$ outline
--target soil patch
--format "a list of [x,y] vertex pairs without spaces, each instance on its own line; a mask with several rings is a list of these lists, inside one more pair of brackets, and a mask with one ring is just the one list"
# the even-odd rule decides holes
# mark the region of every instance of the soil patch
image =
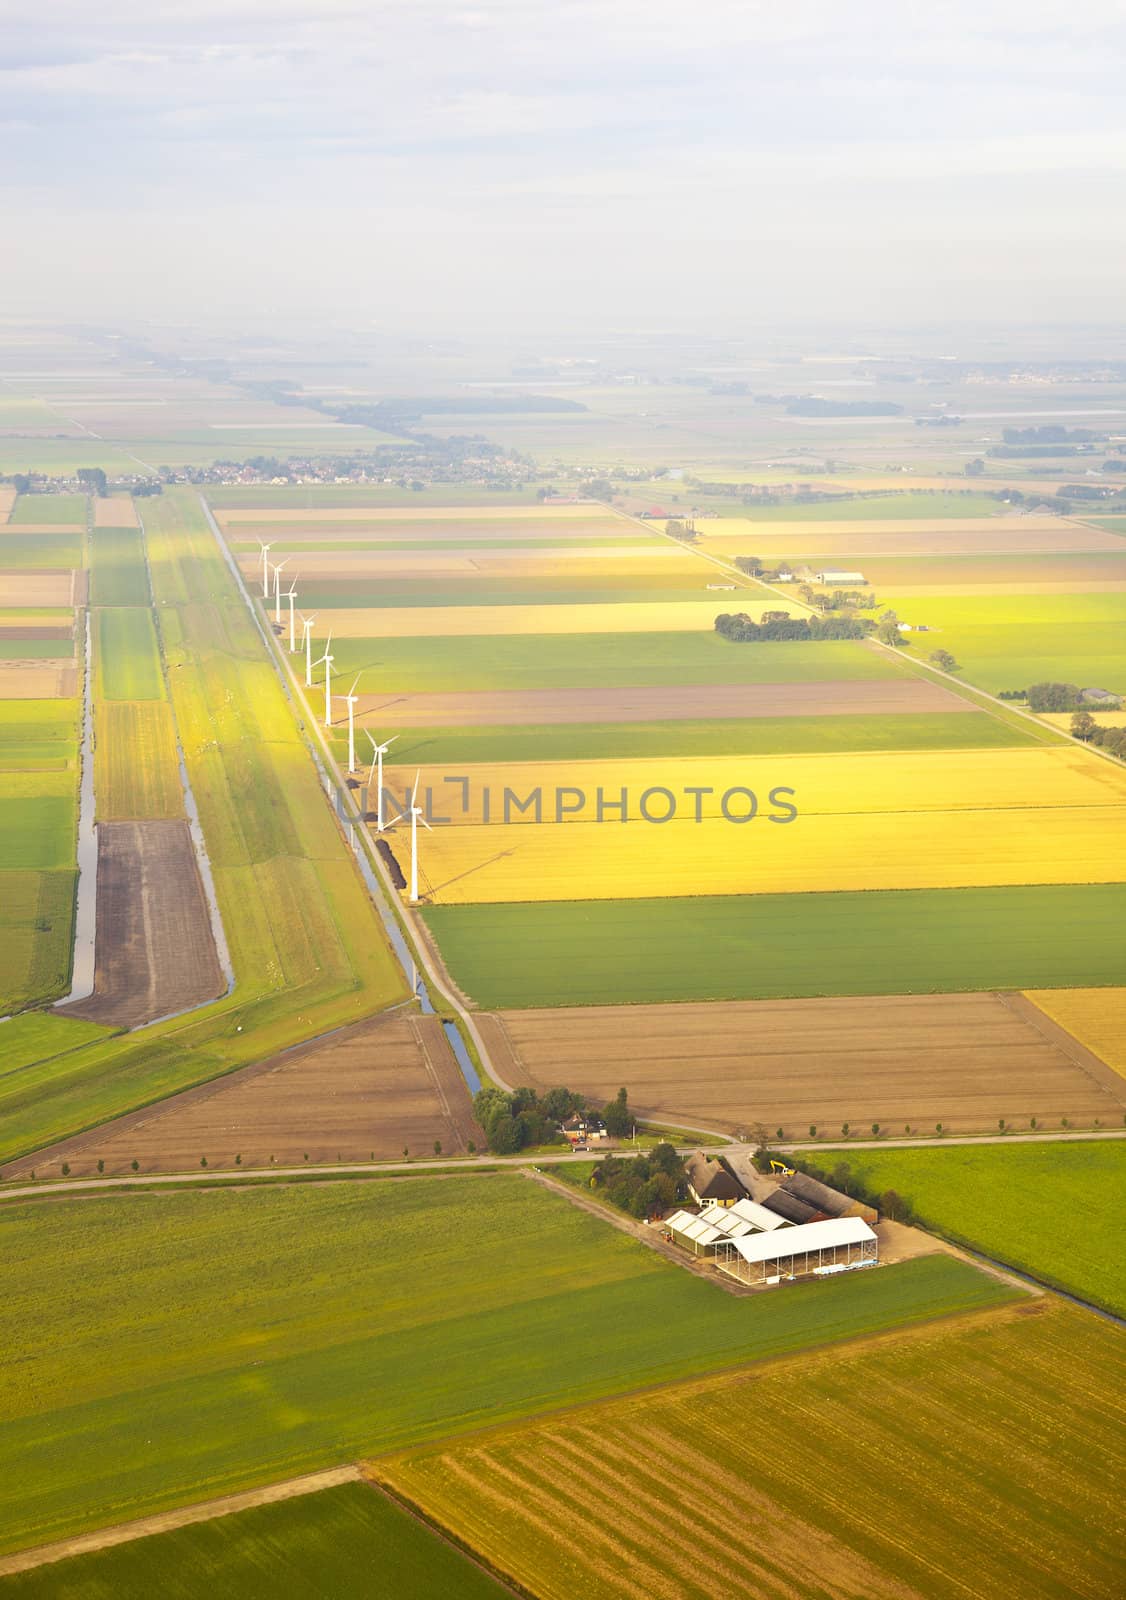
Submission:
[[131,1028],[206,1002],[224,993],[225,982],[215,949],[205,898],[187,823],[179,820],[101,823],[98,828],[98,888],[95,942],[95,985],[92,997],[58,1009],[62,1013],[106,1025]]

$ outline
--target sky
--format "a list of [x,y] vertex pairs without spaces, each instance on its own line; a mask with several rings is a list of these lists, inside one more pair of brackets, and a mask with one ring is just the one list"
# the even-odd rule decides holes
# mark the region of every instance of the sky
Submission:
[[344,325],[456,331],[641,324],[707,330],[799,325],[1119,322],[1126,223],[1126,8],[1112,0],[662,0],[147,0],[0,0],[0,300],[9,314],[162,318],[316,316]]

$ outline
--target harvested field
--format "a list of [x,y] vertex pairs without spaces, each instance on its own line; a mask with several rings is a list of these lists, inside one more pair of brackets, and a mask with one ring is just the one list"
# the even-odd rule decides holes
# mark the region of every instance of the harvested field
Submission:
[[[711,632],[725,597],[718,595],[709,601],[659,601],[634,603],[516,604],[501,607],[467,605],[431,607],[330,609],[318,612],[319,628],[333,631],[338,638],[381,638],[423,636],[493,636],[517,634],[675,632]],[[756,618],[778,603],[769,596],[757,600],[738,595],[738,609]]]
[[967,711],[967,703],[938,683],[912,678],[853,682],[821,682],[614,689],[579,688],[505,691],[489,694],[362,695],[356,708],[359,718],[377,720],[381,727],[439,727],[602,723],[789,716],[886,714]]
[[93,497],[94,528],[134,528],[138,526],[138,522],[134,500],[129,496]]
[[224,529],[229,543],[236,549],[250,547],[250,537],[267,539],[288,551],[323,545],[330,550],[349,543],[365,547],[373,545],[409,550],[418,545],[421,550],[502,548],[507,544],[526,548],[530,542],[558,550],[573,541],[580,548],[605,541],[621,548],[656,548],[659,541],[628,522],[610,517],[570,523],[459,521],[351,523],[320,523],[313,512],[305,523],[280,528],[271,523],[243,525]]
[[9,607],[47,608],[54,607],[70,607],[84,602],[85,594],[78,596],[74,572],[69,569],[54,570],[34,570],[0,571],[0,604]]
[[1121,1122],[1126,1106],[1126,1082],[1039,1031],[1032,1020],[1002,995],[978,994],[829,999],[509,1011],[478,1019],[503,1079],[544,1089],[560,1082],[605,1102],[625,1083],[636,1111],[659,1120],[736,1131],[761,1123],[799,1137],[813,1124],[834,1134],[845,1121],[860,1130],[875,1122],[897,1133],[906,1126],[967,1131],[994,1130],[999,1119],[1025,1121]]
[[1086,989],[1029,990],[1025,996],[1053,1023],[1066,1030],[1074,1039],[1126,1079],[1126,988],[1108,988]]
[[[584,577],[638,579],[649,573],[706,581],[715,571],[681,550],[660,546],[561,549],[553,546],[545,548],[477,551],[448,550],[332,552],[296,551],[287,555],[304,582],[356,576],[374,579],[387,577],[424,578],[446,575],[465,575],[481,577],[516,576],[529,578]],[[237,560],[246,579],[260,581],[261,563],[259,554],[241,553]]]
[[225,983],[217,958],[201,882],[186,821],[105,822],[98,827],[98,889],[95,946],[95,984],[93,996],[63,1009],[64,1014],[127,1029],[197,1005],[224,993]]
[[77,693],[78,671],[73,658],[52,660],[39,659],[24,661],[5,660],[0,665],[0,699],[72,699]]
[[0,528],[0,533],[20,537],[31,534],[79,535],[85,532],[85,524],[78,522],[23,522],[9,521]]
[[[541,1600],[710,1600],[718,1594],[798,1600],[950,1600],[958,1594],[980,1600],[1102,1600],[1121,1589],[1122,1345],[1118,1330],[1083,1311],[1043,1299],[867,1344],[810,1355],[563,1414],[373,1463],[370,1470]],[[869,1275],[876,1281],[896,1278],[910,1263]]]
[[1036,554],[1122,551],[1122,541],[1116,535],[1081,523],[1052,518],[1041,521],[1028,518],[1015,523],[1003,518],[961,523],[946,521],[896,524],[777,524],[777,529],[760,525],[742,535],[717,535],[710,526],[699,542],[703,550],[722,556],[746,553],[785,558],[849,557]]
[[0,624],[0,640],[73,641],[74,629],[73,623],[40,622],[24,624]]
[[107,1172],[128,1171],[135,1158],[144,1172],[195,1169],[205,1154],[213,1165],[231,1166],[237,1153],[244,1167],[268,1166],[274,1157],[281,1163],[356,1161],[396,1159],[406,1147],[413,1155],[432,1157],[435,1140],[447,1155],[464,1154],[470,1140],[484,1150],[484,1135],[475,1120],[468,1089],[438,1018],[398,1012],[361,1022],[175,1096],[37,1154],[23,1164],[39,1173],[55,1169],[63,1162],[104,1159]]

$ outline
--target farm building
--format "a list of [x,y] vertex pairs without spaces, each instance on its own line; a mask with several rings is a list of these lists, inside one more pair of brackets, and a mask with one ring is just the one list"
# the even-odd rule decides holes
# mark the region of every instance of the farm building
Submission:
[[825,1217],[823,1213],[819,1212],[816,1207],[789,1193],[784,1188],[780,1188],[762,1201],[763,1206],[794,1225],[803,1225]]
[[830,1218],[849,1217],[859,1217],[871,1224],[878,1222],[878,1213],[873,1207],[838,1191],[801,1172],[797,1172],[783,1181],[781,1188],[788,1194],[813,1207],[820,1217]]
[[716,1266],[743,1284],[771,1284],[785,1278],[826,1275],[878,1264],[878,1242],[872,1228],[860,1217],[844,1217],[771,1232],[724,1240],[717,1243],[715,1251]]
[[1117,708],[1119,704],[1119,697],[1110,691],[1097,687],[1085,687],[1080,690],[1079,699],[1085,705],[1092,705],[1106,709]]
[[592,1113],[575,1113],[559,1124],[560,1130],[571,1143],[583,1143],[593,1139],[601,1140],[607,1137],[605,1124],[601,1117]]
[[863,573],[855,571],[824,570],[815,574],[818,582],[825,585],[862,584],[866,581]]
[[741,1186],[721,1163],[697,1150],[686,1162],[686,1175],[689,1191],[694,1201],[701,1206],[712,1204],[727,1207],[745,1196]]
[[723,1239],[730,1239],[787,1226],[784,1219],[747,1199],[741,1199],[729,1207],[710,1205],[698,1214],[679,1210],[668,1217],[665,1226],[673,1241],[698,1256],[714,1254],[716,1245]]

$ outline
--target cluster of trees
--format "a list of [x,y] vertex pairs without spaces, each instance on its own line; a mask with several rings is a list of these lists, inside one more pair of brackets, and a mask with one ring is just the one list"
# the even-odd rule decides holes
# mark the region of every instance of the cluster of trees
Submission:
[[1002,435],[1004,444],[990,448],[989,455],[999,458],[1027,458],[1069,456],[1091,453],[1098,442],[1105,441],[1106,436],[1085,428],[1070,429],[1061,425],[1044,425],[1022,428],[1005,428]]
[[758,624],[745,614],[719,614],[715,620],[715,630],[722,636],[734,642],[756,642],[802,640],[831,640],[864,638],[871,627],[853,617],[794,618],[785,612],[766,611]]
[[565,1088],[553,1088],[540,1097],[535,1090],[523,1086],[509,1093],[491,1084],[482,1088],[474,1097],[474,1113],[485,1134],[489,1149],[497,1155],[509,1155],[529,1146],[566,1142],[558,1127],[559,1122],[585,1107],[585,1098]]
[[895,416],[904,414],[904,406],[891,402],[856,400],[849,401],[826,399],[811,395],[804,395],[786,405],[786,414],[807,417]]
[[697,539],[698,535],[694,522],[678,519],[674,519],[667,522],[665,526],[665,532],[670,536],[686,542],[691,542]]
[[684,1163],[670,1143],[660,1143],[648,1154],[625,1158],[609,1155],[596,1166],[590,1185],[601,1191],[614,1205],[640,1219],[664,1212],[688,1196]]
[[1073,714],[1070,731],[1074,737],[1106,750],[1120,760],[1126,760],[1126,728],[1109,728],[1100,726],[1088,711],[1082,710]]
[[930,662],[943,671],[949,673],[956,672],[959,668],[959,664],[951,652],[944,649],[937,649],[930,654],[929,658]]
[[861,591],[836,589],[831,591],[814,589],[809,583],[803,583],[799,588],[799,593],[806,604],[817,607],[823,612],[849,612],[857,610],[874,610],[876,605],[875,593]]
[[[1033,684],[1023,693],[1030,710],[1037,712],[1062,713],[1081,709],[1080,688],[1073,684],[1050,681]],[[1002,698],[1021,698],[1021,691],[1008,691]]]

